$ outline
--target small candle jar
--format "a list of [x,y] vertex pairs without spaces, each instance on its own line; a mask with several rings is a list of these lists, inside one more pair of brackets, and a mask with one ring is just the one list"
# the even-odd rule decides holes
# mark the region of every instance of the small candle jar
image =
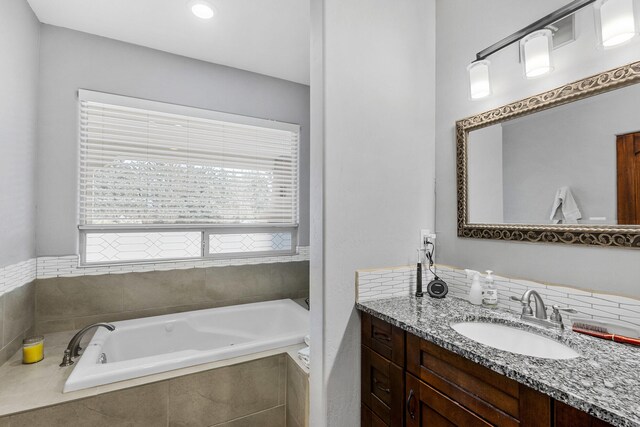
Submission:
[[23,340],[23,364],[31,364],[36,363],[44,359],[44,336],[35,336],[34,337],[30,337]]

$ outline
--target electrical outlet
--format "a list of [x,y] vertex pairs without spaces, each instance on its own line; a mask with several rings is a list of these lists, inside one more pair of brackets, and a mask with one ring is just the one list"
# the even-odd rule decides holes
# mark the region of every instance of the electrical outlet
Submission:
[[420,243],[421,247],[425,247],[429,241],[429,235],[431,234],[429,229],[421,229],[420,232]]

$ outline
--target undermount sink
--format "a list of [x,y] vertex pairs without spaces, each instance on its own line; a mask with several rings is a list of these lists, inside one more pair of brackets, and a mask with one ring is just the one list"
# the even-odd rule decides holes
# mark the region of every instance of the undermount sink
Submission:
[[555,340],[514,327],[501,324],[482,322],[462,322],[450,324],[452,328],[463,336],[482,344],[501,350],[513,353],[536,357],[550,359],[571,359],[581,356],[571,348]]

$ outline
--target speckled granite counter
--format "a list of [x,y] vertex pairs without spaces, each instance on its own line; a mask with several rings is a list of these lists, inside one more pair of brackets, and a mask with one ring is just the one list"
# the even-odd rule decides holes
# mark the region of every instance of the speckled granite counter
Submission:
[[[640,426],[640,348],[590,337],[569,331],[557,331],[522,322],[514,313],[497,309],[488,309],[471,305],[466,301],[451,297],[440,300],[428,298],[398,297],[357,303],[357,308],[398,327],[548,395],[555,399],[593,415],[616,426]],[[565,360],[543,359],[506,352],[480,344],[459,334],[450,327],[451,323],[475,320],[517,325],[526,330],[557,339],[580,353],[582,357]]]

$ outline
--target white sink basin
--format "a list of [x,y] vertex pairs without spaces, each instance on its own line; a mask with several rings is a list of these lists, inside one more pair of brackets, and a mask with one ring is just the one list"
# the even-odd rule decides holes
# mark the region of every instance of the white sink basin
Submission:
[[550,359],[573,359],[581,355],[569,347],[555,340],[523,330],[513,327],[500,324],[480,322],[462,322],[450,325],[453,329],[462,335],[479,343],[501,350],[524,355]]

